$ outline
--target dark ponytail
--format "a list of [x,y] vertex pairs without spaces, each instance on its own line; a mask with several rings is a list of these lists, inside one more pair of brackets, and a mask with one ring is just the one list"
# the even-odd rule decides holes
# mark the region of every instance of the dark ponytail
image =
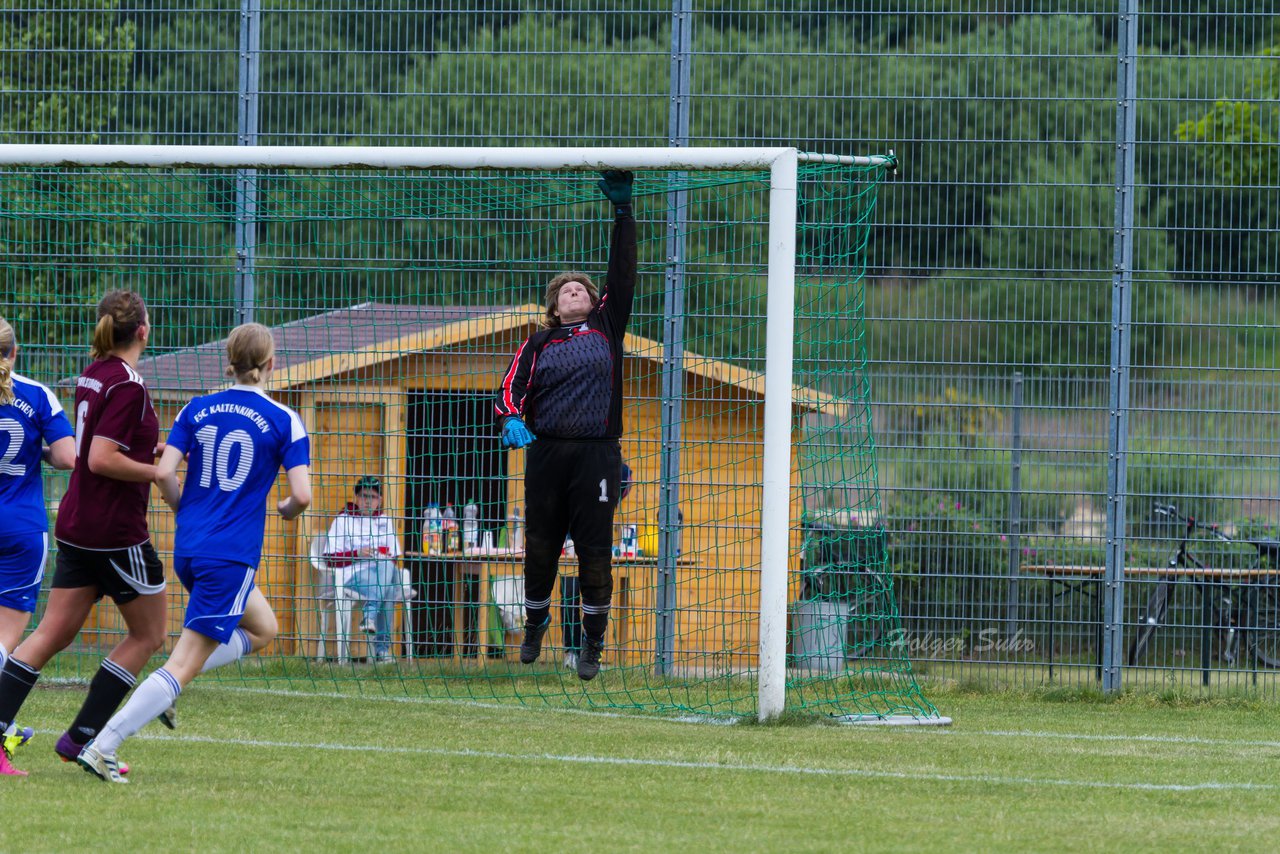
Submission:
[[128,345],[134,341],[140,328],[146,323],[147,315],[145,304],[138,294],[127,290],[113,290],[104,295],[97,307],[98,318],[94,331],[90,355],[95,359],[103,359],[117,348]]

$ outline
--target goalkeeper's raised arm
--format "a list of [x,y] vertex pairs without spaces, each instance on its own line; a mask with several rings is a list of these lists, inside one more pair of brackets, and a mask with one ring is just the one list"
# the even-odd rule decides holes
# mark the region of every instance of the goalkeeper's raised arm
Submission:
[[598,183],[605,195],[615,205],[615,221],[610,246],[610,252],[604,293],[596,309],[602,312],[604,323],[615,328],[620,345],[631,314],[637,271],[636,225],[631,209],[633,177],[631,172],[607,171]]
[[598,182],[605,196],[614,204],[615,214],[604,294],[585,272],[565,271],[552,278],[545,290],[543,328],[522,342],[503,378],[495,405],[495,415],[506,446],[521,448],[544,434],[550,438],[619,438],[622,428],[622,349],[634,297],[637,264],[636,225],[631,210],[632,173],[610,171]]
[[618,500],[621,458],[618,441],[622,431],[623,344],[632,306],[637,270],[636,224],[631,211],[633,175],[628,172],[606,171],[598,184],[615,209],[604,295],[586,273],[569,271],[558,274],[546,285],[542,327],[521,344],[503,378],[495,408],[504,444],[511,448],[530,447],[526,462],[527,538],[525,561],[526,626],[520,661],[529,665],[538,659],[549,618],[551,593],[558,569],[558,558],[566,535],[571,534],[578,554],[583,616],[583,644],[578,663],[578,676],[588,681],[598,672],[612,593],[613,512]]

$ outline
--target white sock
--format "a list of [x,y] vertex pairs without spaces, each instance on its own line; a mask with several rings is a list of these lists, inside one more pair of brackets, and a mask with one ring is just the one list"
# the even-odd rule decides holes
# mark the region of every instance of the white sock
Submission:
[[251,645],[248,635],[243,629],[237,628],[227,643],[219,645],[210,656],[201,669],[201,673],[234,662],[248,653]]
[[0,643],[0,669],[2,669],[9,655],[9,651],[1,641]]
[[114,754],[122,742],[158,716],[174,702],[182,690],[177,680],[162,667],[154,672],[136,688],[125,706],[113,716],[94,741],[95,746],[104,754]]

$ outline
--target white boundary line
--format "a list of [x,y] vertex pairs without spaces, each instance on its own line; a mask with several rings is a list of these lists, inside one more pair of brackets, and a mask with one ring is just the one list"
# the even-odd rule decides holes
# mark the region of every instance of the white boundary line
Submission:
[[1009,737],[1114,742],[1162,743],[1178,745],[1191,745],[1229,747],[1257,747],[1280,748],[1280,741],[1272,740],[1219,739],[1190,736],[1181,736],[1069,733],[1061,733],[1041,731],[1014,731],[985,730],[972,732],[966,734],[1004,738]]
[[[188,743],[217,744],[284,749],[333,750],[400,755],[420,755],[518,761],[539,761],[568,764],[586,764],[845,778],[905,780],[923,782],[964,782],[988,785],[1073,787],[1077,788],[1177,792],[1224,791],[1275,791],[1280,784],[1241,782],[1152,783],[917,772],[739,763],[735,764],[571,754],[525,753],[460,749],[403,747],[222,738],[181,734],[150,734],[143,732],[133,738],[152,742],[179,741]],[[442,698],[417,698],[300,692],[213,685],[203,685],[208,690],[304,698],[373,700],[418,704],[454,704],[490,710],[551,712],[652,721],[689,723],[691,718],[543,707],[538,708]],[[1169,736],[1138,736],[990,730],[968,732],[928,727],[925,732],[1005,738],[1014,737],[1079,740],[1132,741],[1229,746],[1280,746],[1280,741],[1237,741]]]
[[[521,705],[456,698],[416,697],[328,692],[323,693],[227,685],[215,683],[196,683],[200,690],[269,695],[287,697],[381,701],[397,703],[432,705],[454,705],[487,710],[544,714],[549,713],[653,722],[704,725],[735,725],[744,719],[692,714],[656,714],[639,710],[632,712],[560,707],[547,705]],[[949,737],[975,736],[1001,738],[1019,737],[1049,740],[1053,739],[1110,742],[1164,743],[1182,745],[1261,747],[1280,748],[1280,741],[1216,739],[1191,736],[1173,736],[1138,734],[1103,734],[1009,730],[967,730],[953,726],[875,727],[871,729],[903,730]],[[841,723],[833,718],[830,722],[814,722],[815,727]],[[68,684],[88,684],[81,681],[67,680]]]
[[1243,782],[1153,783],[957,774],[741,763],[718,763],[580,754],[528,753],[463,749],[401,747],[245,739],[230,739],[200,736],[140,734],[137,738],[153,742],[176,741],[194,743],[280,749],[325,750],[395,755],[420,755],[522,762],[539,761],[552,763],[667,768],[675,769],[845,778],[905,780],[923,782],[968,782],[989,785],[1074,787],[1080,788],[1178,792],[1220,791],[1231,790],[1268,791],[1280,788],[1275,784]]
[[[374,701],[416,705],[450,705],[496,711],[547,714],[560,714],[662,723],[727,726],[737,724],[741,719],[692,714],[656,714],[639,710],[632,712],[560,707],[547,705],[522,705],[457,698],[419,697],[291,690],[230,685],[213,682],[196,682],[195,687],[201,691],[252,694],[286,697]],[[1280,748],[1280,740],[1217,739],[1192,736],[1172,736],[1141,734],[1105,734],[1012,730],[968,730],[953,727],[926,726],[922,727],[872,727],[877,730],[884,729],[902,730],[951,738],[977,736],[984,737],[1076,740],[1081,741],[1163,743],[1178,745],[1230,746]],[[56,677],[41,681],[42,685],[74,685],[87,686],[87,680]],[[829,725],[815,722],[814,727]]]

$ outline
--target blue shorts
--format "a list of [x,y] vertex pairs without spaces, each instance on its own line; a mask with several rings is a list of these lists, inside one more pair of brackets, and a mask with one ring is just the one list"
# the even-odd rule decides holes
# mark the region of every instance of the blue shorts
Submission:
[[32,532],[23,534],[11,535],[0,538],[0,606],[27,613],[34,612],[39,596],[48,549],[48,534],[41,532]]
[[255,568],[239,563],[200,557],[176,557],[174,561],[175,572],[189,594],[184,627],[223,643],[228,641],[238,626],[254,584]]

